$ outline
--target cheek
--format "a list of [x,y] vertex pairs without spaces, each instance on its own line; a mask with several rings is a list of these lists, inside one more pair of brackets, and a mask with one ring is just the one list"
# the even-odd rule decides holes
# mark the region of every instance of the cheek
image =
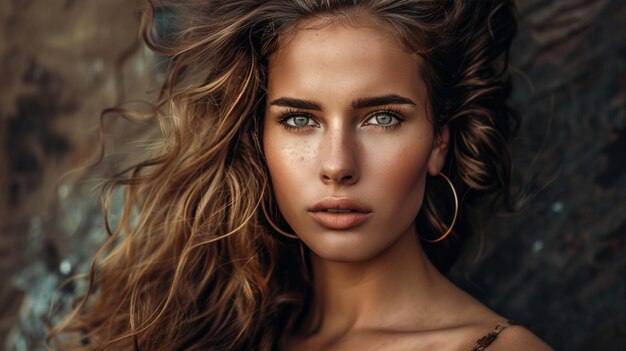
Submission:
[[397,187],[401,188],[410,188],[415,186],[425,173],[427,164],[427,155],[416,146],[409,146],[397,151],[395,154],[387,156],[385,160],[381,160],[380,165],[382,165],[381,169],[386,169],[389,174],[391,188]]
[[[281,209],[282,210],[296,209],[298,195],[305,191],[307,182],[309,184],[312,182],[310,166],[314,164],[313,160],[314,154],[310,146],[303,142],[295,140],[290,141],[277,135],[273,137],[273,133],[268,133],[266,140],[271,140],[264,143],[264,151],[271,179],[272,188],[276,199]],[[283,210],[283,215],[288,215]]]
[[370,165],[368,171],[373,178],[374,190],[380,198],[376,201],[383,201],[387,203],[386,209],[392,213],[403,213],[414,215],[418,212],[422,202],[428,161],[430,151],[426,142],[422,142],[418,139],[414,139],[405,143],[398,143],[392,147],[385,148],[379,147],[377,152],[373,149],[369,154],[377,156],[370,158],[368,164]]

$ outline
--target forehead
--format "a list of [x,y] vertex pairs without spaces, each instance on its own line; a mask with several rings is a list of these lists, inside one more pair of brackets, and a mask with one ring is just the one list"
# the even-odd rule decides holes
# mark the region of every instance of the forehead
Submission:
[[333,96],[338,97],[349,93],[353,95],[365,95],[379,93],[383,90],[388,93],[422,93],[423,83],[420,73],[420,62],[412,55],[405,50],[387,28],[377,21],[363,18],[351,22],[323,19],[308,20],[282,38],[276,52],[271,56],[269,63],[268,95],[314,95],[321,98]]

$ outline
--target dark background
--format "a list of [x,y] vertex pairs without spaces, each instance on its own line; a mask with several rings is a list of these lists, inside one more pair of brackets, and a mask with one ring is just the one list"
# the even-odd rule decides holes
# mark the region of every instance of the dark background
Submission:
[[[486,239],[476,255],[468,255],[451,273],[452,279],[502,315],[530,324],[533,331],[558,350],[626,350],[626,44],[626,1],[562,0],[519,0],[520,30],[511,50],[515,73],[513,104],[521,113],[524,125],[513,149],[517,172],[535,195],[519,214],[491,219],[483,229]],[[106,122],[108,147],[106,160],[95,170],[76,172],[60,178],[64,172],[87,162],[98,149],[97,126],[101,110],[122,101],[149,99],[159,76],[153,57],[137,39],[138,7],[136,1],[120,0],[0,0],[0,350],[36,350],[43,335],[42,316],[46,315],[55,290],[63,279],[86,270],[89,259],[104,237],[97,188],[102,178],[120,165],[143,156],[155,139],[154,127],[144,124],[110,120]],[[70,285],[60,292],[61,301],[82,286]]]

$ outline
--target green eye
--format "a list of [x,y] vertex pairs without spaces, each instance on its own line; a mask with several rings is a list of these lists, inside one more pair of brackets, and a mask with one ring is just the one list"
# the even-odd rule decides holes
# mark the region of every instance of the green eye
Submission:
[[290,118],[287,120],[291,119],[293,120],[294,126],[301,127],[308,125],[308,120],[311,118],[304,116],[294,116]]
[[392,120],[392,116],[391,116],[388,114],[380,114],[376,116],[375,117],[375,118],[378,124],[389,124]]
[[308,129],[311,127],[317,127],[314,118],[310,117],[305,114],[298,113],[286,112],[279,121],[280,125],[284,128],[288,130],[300,131]]
[[[403,121],[392,112],[388,111],[381,111],[379,112],[375,112],[372,117],[368,119],[368,124],[374,125],[382,127],[392,127],[397,125]],[[370,122],[375,120],[375,123]],[[395,120],[395,123],[392,121]]]

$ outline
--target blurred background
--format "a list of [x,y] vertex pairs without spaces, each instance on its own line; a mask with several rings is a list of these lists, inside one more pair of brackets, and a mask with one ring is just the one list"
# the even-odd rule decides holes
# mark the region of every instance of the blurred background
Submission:
[[[519,214],[490,219],[483,230],[487,239],[477,254],[460,261],[450,275],[452,280],[504,316],[530,324],[532,330],[558,350],[626,350],[626,20],[626,2],[617,0],[519,0],[520,29],[512,49],[512,63],[515,68],[513,103],[523,117],[522,130],[513,147],[516,169],[536,195]],[[145,151],[158,135],[153,125],[114,119],[105,120],[107,151],[104,161],[95,169],[83,170],[61,177],[64,173],[97,157],[100,111],[123,101],[150,100],[159,77],[155,58],[137,38],[140,3],[133,0],[0,0],[0,350],[42,350],[44,323],[55,290],[68,276],[86,271],[91,257],[105,237],[98,195],[102,179],[121,166],[145,156]],[[58,294],[61,304],[83,287],[71,283]]]

